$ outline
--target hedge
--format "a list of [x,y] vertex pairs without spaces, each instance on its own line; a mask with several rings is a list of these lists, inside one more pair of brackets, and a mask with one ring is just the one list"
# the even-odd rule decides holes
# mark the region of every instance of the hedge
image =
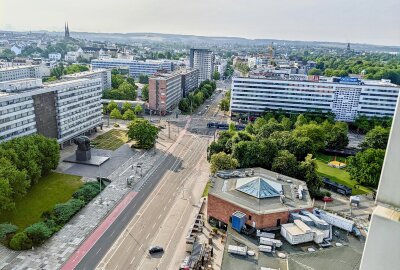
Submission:
[[37,246],[41,244],[46,240],[53,234],[52,230],[47,227],[45,223],[41,222],[33,224],[31,226],[27,227],[24,231],[28,237],[32,240],[32,245]]
[[11,236],[17,232],[18,228],[16,225],[4,223],[2,224],[0,224],[0,242],[5,243],[3,244],[8,244],[10,236]]
[[[73,194],[73,198],[78,199],[85,201],[85,203],[88,203],[90,201],[100,193],[99,184],[95,182],[88,182],[90,183],[86,183],[79,189]],[[102,189],[104,186],[105,185],[102,185]]]
[[19,232],[12,238],[9,244],[11,249],[16,250],[24,250],[31,249],[32,247],[32,240],[27,236],[25,232]]
[[85,205],[85,201],[78,199],[70,199],[68,202],[60,204],[55,205],[54,209],[53,209],[55,221],[59,224],[64,224],[68,222],[72,217],[75,213],[76,213]]

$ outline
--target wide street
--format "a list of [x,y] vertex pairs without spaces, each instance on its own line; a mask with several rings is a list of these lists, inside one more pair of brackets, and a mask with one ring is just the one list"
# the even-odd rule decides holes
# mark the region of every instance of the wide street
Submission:
[[[135,185],[132,191],[137,193],[121,214],[110,226],[82,259],[75,269],[140,269],[151,269],[157,267],[161,269],[167,269],[173,259],[174,250],[185,232],[181,230],[191,217],[190,205],[197,203],[192,197],[199,197],[208,179],[208,171],[206,157],[206,148],[213,138],[214,130],[210,130],[206,126],[207,121],[223,121],[225,117],[218,110],[218,103],[225,93],[217,91],[213,97],[199,108],[192,117],[188,118],[184,129],[180,131],[179,135],[175,142],[168,150],[158,164],[146,175]],[[147,250],[152,245],[157,244],[152,241],[161,237],[166,252],[163,257],[149,257]],[[172,211],[180,205],[183,207],[181,215],[175,215]],[[124,170],[120,177],[126,177],[131,172]],[[183,204],[177,201],[184,199],[187,194],[187,203]],[[199,194],[194,194],[192,189],[196,186]],[[172,117],[170,124],[174,125]]]

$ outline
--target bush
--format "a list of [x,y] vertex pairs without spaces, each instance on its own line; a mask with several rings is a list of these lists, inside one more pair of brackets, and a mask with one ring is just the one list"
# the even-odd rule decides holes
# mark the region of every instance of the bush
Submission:
[[58,232],[62,227],[62,225],[58,225],[54,219],[49,219],[51,218],[44,220],[44,224],[52,231],[52,233]]
[[98,195],[100,191],[99,188],[99,184],[97,183],[85,183],[84,185],[73,194],[73,198],[82,200],[86,203],[90,202],[92,199]]
[[36,246],[40,245],[52,235],[52,230],[47,227],[45,223],[41,222],[33,224],[31,226],[27,227],[24,231],[28,237],[32,240],[32,245]]
[[78,199],[72,199],[68,201],[68,202],[56,205],[53,210],[54,215],[56,223],[59,224],[64,224],[70,220],[74,214],[78,212],[85,204],[86,203],[82,200]]
[[0,242],[1,242],[6,245],[8,245],[11,234],[12,236],[18,229],[18,227],[17,226],[12,224],[4,223],[5,224],[0,224]]
[[32,240],[27,236],[25,232],[21,232],[16,234],[15,234],[13,238],[11,240],[9,244],[10,248],[14,250],[24,250],[31,249],[32,247]]
[[116,123],[112,126],[116,127],[120,127],[121,126],[117,123]]

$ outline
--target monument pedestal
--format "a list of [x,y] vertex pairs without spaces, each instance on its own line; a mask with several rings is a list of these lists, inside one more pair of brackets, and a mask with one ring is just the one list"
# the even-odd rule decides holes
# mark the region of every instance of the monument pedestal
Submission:
[[91,159],[91,151],[89,150],[81,151],[83,150],[76,150],[76,160],[79,161],[87,161]]

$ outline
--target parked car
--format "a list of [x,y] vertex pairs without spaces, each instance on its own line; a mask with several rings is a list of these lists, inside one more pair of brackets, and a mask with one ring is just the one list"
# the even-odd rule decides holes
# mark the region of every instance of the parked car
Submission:
[[324,196],[322,199],[322,201],[327,202],[332,202],[333,201],[332,197]]
[[164,249],[162,247],[158,246],[153,246],[151,247],[150,247],[148,251],[150,253],[148,254],[153,254],[157,253],[164,252]]

